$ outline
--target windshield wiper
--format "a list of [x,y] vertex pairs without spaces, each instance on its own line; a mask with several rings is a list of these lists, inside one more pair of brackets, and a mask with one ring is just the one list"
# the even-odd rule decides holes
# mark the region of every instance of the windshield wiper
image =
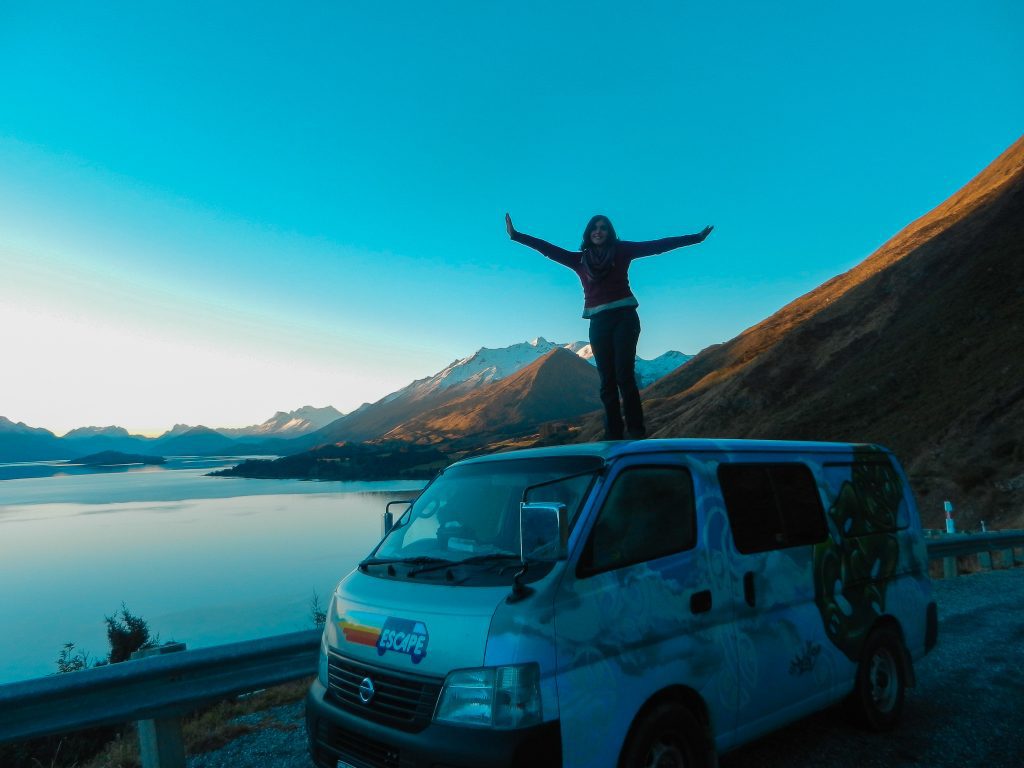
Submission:
[[414,556],[416,557],[394,558],[377,558],[371,557],[365,559],[359,563],[358,567],[363,570],[369,566],[401,564],[417,566],[430,564],[439,567],[452,564],[454,561],[444,559],[430,556]]
[[519,563],[521,559],[519,554],[508,552],[502,552],[477,555],[465,559],[427,564],[408,573],[409,577],[422,573],[449,567],[454,567],[465,565],[483,564],[496,562],[513,560]]

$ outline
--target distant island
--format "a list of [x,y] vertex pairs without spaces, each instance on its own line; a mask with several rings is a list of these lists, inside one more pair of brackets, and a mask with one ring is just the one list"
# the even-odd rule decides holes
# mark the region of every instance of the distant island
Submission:
[[155,465],[163,464],[167,461],[163,457],[124,453],[115,451],[103,451],[65,462],[69,464],[92,466],[110,466],[132,464]]
[[452,460],[436,448],[400,442],[387,442],[378,444],[347,443],[325,446],[299,454],[272,460],[247,460],[237,466],[208,473],[217,476],[275,479],[330,480],[371,480],[430,479]]

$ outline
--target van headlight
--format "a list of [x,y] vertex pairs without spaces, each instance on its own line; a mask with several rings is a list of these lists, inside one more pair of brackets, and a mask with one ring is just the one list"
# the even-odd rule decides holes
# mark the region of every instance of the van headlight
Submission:
[[535,662],[529,664],[453,671],[446,678],[434,715],[434,721],[463,725],[500,729],[512,729],[530,726],[542,722],[539,666]]

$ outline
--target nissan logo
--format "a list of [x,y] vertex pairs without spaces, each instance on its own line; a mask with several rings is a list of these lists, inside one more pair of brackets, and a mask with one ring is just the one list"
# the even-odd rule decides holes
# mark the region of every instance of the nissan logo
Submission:
[[360,701],[365,704],[369,704],[375,695],[375,690],[373,682],[369,677],[364,677],[361,682],[358,689]]

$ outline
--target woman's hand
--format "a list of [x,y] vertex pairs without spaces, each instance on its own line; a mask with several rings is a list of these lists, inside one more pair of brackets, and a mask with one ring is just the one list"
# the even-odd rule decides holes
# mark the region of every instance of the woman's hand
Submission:
[[507,232],[510,238],[513,238],[516,233],[516,231],[513,225],[510,215],[507,212],[505,215],[505,223]]
[[714,229],[713,225],[707,225],[697,236],[699,242],[703,242],[712,231]]

